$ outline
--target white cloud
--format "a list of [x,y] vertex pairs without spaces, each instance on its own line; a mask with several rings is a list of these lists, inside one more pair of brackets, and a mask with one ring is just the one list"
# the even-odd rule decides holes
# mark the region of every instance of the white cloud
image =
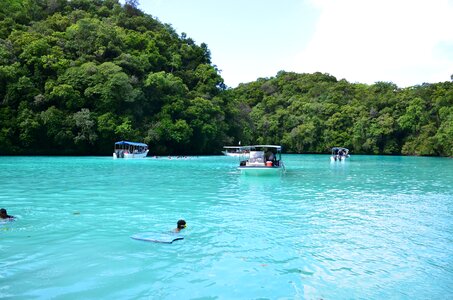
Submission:
[[320,15],[314,35],[306,48],[289,65],[291,69],[297,72],[325,72],[335,76],[340,79],[344,78],[352,82],[373,83],[377,81],[391,81],[400,86],[407,86],[430,82],[448,81],[453,73],[453,1],[441,0],[313,0],[314,4],[320,9]]

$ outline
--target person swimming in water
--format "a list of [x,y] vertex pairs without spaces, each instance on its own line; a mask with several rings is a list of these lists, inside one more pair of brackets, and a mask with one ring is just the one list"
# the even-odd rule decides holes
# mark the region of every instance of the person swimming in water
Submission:
[[186,228],[186,221],[181,219],[182,220],[178,220],[177,224],[177,228],[174,229],[174,232],[178,233],[179,232],[183,229]]
[[6,209],[2,208],[0,210],[0,219],[7,219],[12,220],[16,217],[9,215],[8,216]]

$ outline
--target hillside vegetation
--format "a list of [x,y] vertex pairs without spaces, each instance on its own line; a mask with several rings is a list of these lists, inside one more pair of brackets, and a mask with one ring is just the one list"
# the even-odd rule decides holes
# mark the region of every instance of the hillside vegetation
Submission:
[[380,82],[372,85],[346,82],[328,74],[298,74],[281,71],[274,78],[261,78],[233,89],[226,87],[217,67],[212,64],[208,47],[204,42],[199,45],[185,34],[177,34],[173,28],[136,8],[137,1],[127,1],[124,6],[116,0],[5,0],[0,3],[0,155],[109,155],[116,140],[130,140],[149,143],[152,154],[218,154],[224,144],[270,143],[283,145],[287,153],[327,153],[332,146],[348,146],[353,153],[453,156],[453,83],[424,84],[402,89],[391,83]]
[[241,85],[234,91],[236,99],[248,105],[251,126],[247,132],[251,140],[255,136],[258,143],[272,143],[283,144],[287,151],[298,153],[326,153],[332,146],[342,146],[350,148],[354,153],[453,156],[453,82],[448,82],[433,84],[424,84],[407,88],[399,88],[393,83],[380,82],[370,85],[347,82],[326,74],[302,74],[279,72],[275,78],[261,79],[251,83]]
[[124,139],[142,141],[150,144],[154,153],[183,153],[190,154],[215,153],[226,142],[232,141],[235,128],[226,121],[235,105],[225,102],[219,95],[225,87],[217,69],[211,63],[209,50],[206,44],[197,45],[183,33],[180,37],[171,27],[142,12],[130,4],[121,6],[117,0],[54,0],[50,1],[9,0],[0,2],[0,119],[2,126],[0,134],[1,154],[106,154],[112,151],[114,141]]

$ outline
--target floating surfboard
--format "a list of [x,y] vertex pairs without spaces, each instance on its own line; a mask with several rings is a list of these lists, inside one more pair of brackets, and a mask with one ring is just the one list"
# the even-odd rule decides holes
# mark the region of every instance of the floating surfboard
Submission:
[[3,225],[10,224],[14,221],[16,220],[14,219],[1,219],[0,221],[0,225]]
[[131,236],[132,239],[150,242],[161,243],[166,243],[170,244],[177,240],[181,240],[185,238],[181,235],[177,233],[171,233],[173,232],[167,233],[146,232],[144,233],[139,233]]

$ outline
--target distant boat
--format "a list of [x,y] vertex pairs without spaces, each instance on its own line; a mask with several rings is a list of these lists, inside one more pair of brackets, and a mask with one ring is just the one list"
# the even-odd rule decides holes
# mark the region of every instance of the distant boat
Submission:
[[224,151],[223,149],[222,153],[227,156],[238,157],[250,150],[246,147],[248,146],[224,146]]
[[243,174],[256,175],[279,174],[285,171],[285,167],[283,162],[281,158],[281,153],[282,147],[278,145],[253,145],[251,146],[246,146],[249,151],[244,153],[240,160],[240,164],[238,168]]
[[148,148],[148,144],[126,141],[120,141],[115,143],[114,148],[113,158],[142,158],[146,157],[149,151]]
[[332,162],[339,161],[344,161],[351,156],[349,154],[349,149],[341,147],[334,147],[330,150],[332,150],[331,159]]

